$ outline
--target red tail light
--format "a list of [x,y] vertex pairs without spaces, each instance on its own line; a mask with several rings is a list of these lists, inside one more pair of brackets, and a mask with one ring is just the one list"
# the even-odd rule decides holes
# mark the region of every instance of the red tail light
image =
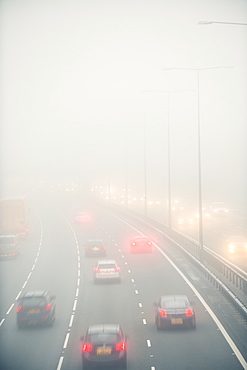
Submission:
[[104,246],[103,245],[102,250],[106,250],[106,247]]
[[48,304],[46,307],[47,312],[49,309],[50,311],[51,305],[51,304]]
[[82,352],[91,352],[92,350],[92,345],[87,343],[84,343],[82,347]]
[[126,348],[126,343],[124,342],[119,342],[121,343],[117,343],[116,346],[116,351],[124,351]]
[[100,272],[100,269],[99,268],[95,268],[94,271],[96,272]]
[[22,310],[22,306],[18,306],[17,310],[15,311],[20,312]]
[[191,309],[187,309],[186,312],[186,316],[192,316],[193,314],[193,310]]
[[160,316],[165,317],[167,317],[167,314],[165,310],[161,309],[159,311]]
[[114,268],[113,271],[116,272],[120,271],[120,268]]

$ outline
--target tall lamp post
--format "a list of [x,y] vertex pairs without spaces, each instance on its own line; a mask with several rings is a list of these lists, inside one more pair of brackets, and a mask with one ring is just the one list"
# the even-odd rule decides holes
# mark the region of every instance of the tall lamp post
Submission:
[[198,21],[198,25],[204,25],[217,24],[221,24],[236,25],[247,25],[247,23],[234,22],[220,21]]
[[168,189],[168,223],[170,230],[172,227],[172,216],[171,189],[171,159],[170,138],[170,94],[176,92],[193,91],[191,90],[146,90],[142,92],[153,92],[166,93],[167,95],[167,107],[168,105],[167,114],[167,157],[168,165],[167,163],[168,169],[168,174],[167,172],[168,180],[168,185],[167,183]]
[[170,68],[163,68],[163,70],[179,70],[196,71],[197,75],[197,118],[198,150],[198,196],[199,218],[199,256],[201,262],[203,259],[203,248],[204,250],[203,241],[203,223],[202,200],[202,193],[201,160],[201,136],[200,113],[200,71],[206,70],[217,69],[228,68],[232,68],[230,67],[220,66],[218,67],[195,68],[176,68],[178,67]]

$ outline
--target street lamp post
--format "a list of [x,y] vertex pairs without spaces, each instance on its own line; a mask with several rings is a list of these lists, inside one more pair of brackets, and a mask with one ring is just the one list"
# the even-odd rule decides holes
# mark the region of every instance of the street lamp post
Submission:
[[170,94],[176,92],[193,91],[191,90],[146,90],[143,92],[156,92],[167,93],[167,144],[167,157],[168,165],[167,163],[168,169],[167,175],[168,177],[167,181],[168,191],[168,225],[170,230],[172,227],[172,212],[171,191],[171,158],[170,137]]
[[204,250],[203,241],[203,223],[202,200],[202,178],[201,173],[202,175],[201,166],[201,136],[200,113],[200,71],[205,70],[213,69],[232,68],[230,67],[221,66],[217,67],[195,68],[176,68],[178,67],[170,68],[163,68],[163,70],[183,70],[196,71],[197,73],[197,116],[198,150],[198,196],[199,218],[199,256],[201,262],[203,259],[203,248]]
[[204,25],[217,24],[221,24],[236,25],[247,25],[247,23],[234,22],[220,21],[198,21],[198,25]]

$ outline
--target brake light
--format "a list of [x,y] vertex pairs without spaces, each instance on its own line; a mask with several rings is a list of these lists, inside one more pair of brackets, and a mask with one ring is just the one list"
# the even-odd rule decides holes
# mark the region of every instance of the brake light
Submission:
[[17,310],[15,311],[20,312],[22,310],[22,306],[18,306]]
[[91,352],[92,350],[92,345],[87,343],[84,343],[82,347],[82,352]]
[[191,309],[187,309],[186,312],[186,316],[192,316],[193,314],[193,310]]
[[46,307],[47,312],[49,309],[50,311],[51,305],[51,304],[48,304]]
[[167,317],[167,314],[165,310],[161,309],[159,311],[160,316],[165,317]]
[[117,343],[116,346],[116,351],[124,351],[126,348],[126,343],[124,342],[119,342],[121,343]]

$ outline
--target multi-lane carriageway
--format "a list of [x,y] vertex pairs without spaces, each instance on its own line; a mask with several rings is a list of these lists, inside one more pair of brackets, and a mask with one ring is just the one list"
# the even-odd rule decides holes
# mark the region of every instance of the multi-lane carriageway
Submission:
[[[200,274],[195,268],[161,238],[154,234],[155,247],[152,254],[137,254],[133,255],[129,252],[128,243],[131,237],[141,233],[145,234],[145,228],[131,225],[127,218],[123,220],[102,209],[90,208],[93,218],[89,224],[78,225],[74,223],[74,207],[41,202],[33,205],[36,211],[32,213],[30,236],[21,244],[21,253],[17,259],[0,261],[1,273],[0,334],[0,370],[77,370],[82,368],[80,340],[89,324],[106,323],[120,323],[128,337],[128,370],[220,369],[246,369],[246,351],[247,325],[224,298]],[[35,289],[48,289],[56,295],[57,315],[53,327],[30,327],[19,330],[16,325],[16,300],[22,292]],[[154,303],[161,294],[187,294],[195,305],[197,324],[196,330],[177,329],[164,331],[157,331],[154,321]],[[92,271],[97,258],[85,258],[82,244],[91,238],[101,238],[107,243],[107,257],[116,259],[121,266],[122,276],[122,284],[93,284]],[[232,324],[227,323],[227,317]]]

